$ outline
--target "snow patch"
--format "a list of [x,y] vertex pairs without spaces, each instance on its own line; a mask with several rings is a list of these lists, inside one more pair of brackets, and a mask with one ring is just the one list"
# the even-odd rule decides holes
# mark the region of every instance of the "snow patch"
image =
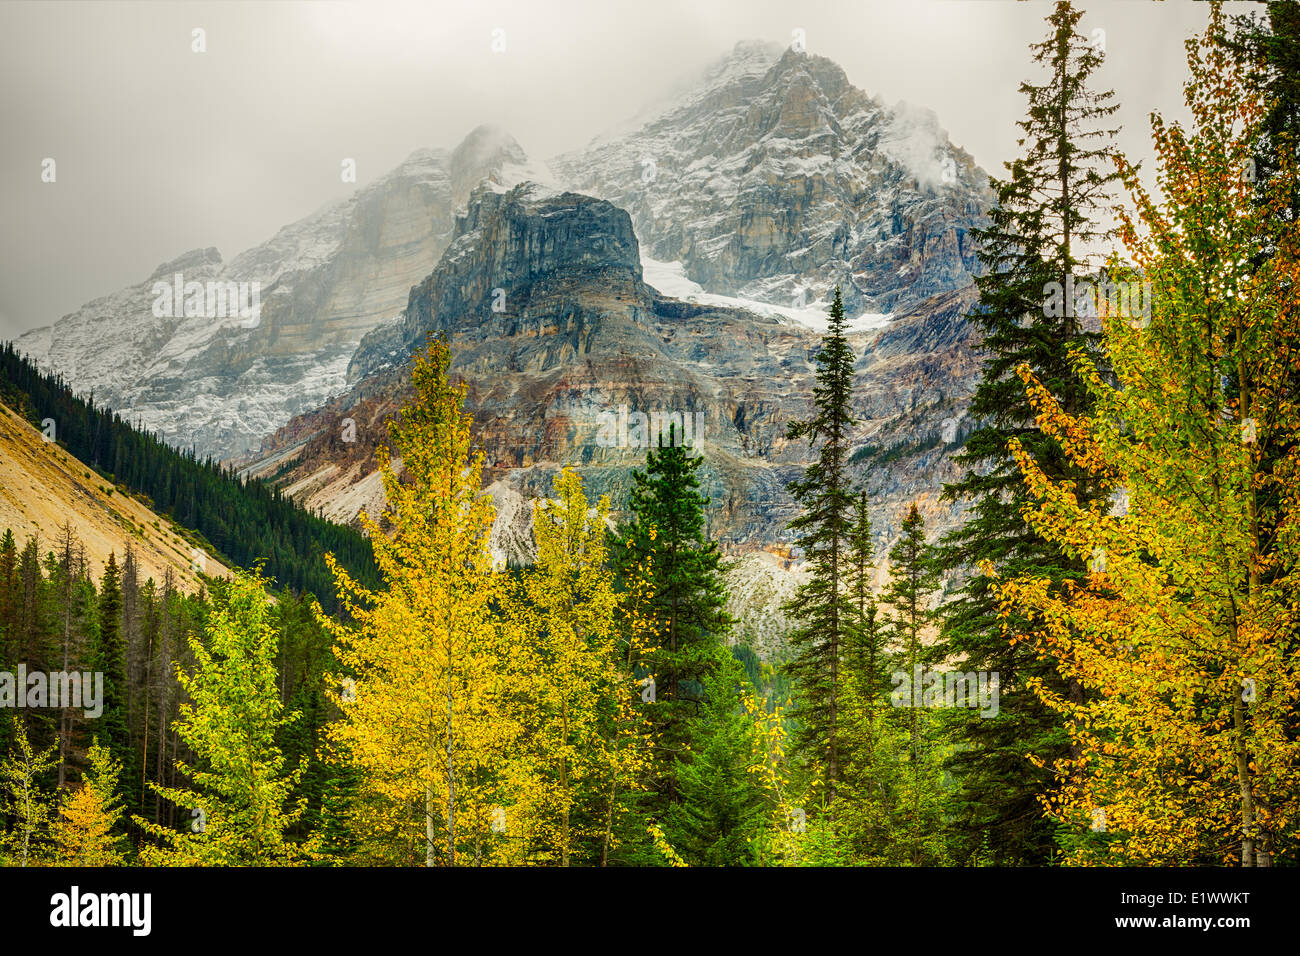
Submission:
[[[741,309],[823,333],[827,330],[829,301],[819,299],[804,307],[781,306],[755,299],[706,293],[701,286],[686,276],[684,264],[680,262],[663,262],[642,256],[643,280],[663,295],[704,305]],[[894,317],[893,313],[864,312],[846,322],[846,330],[851,333],[860,333],[886,327]]]

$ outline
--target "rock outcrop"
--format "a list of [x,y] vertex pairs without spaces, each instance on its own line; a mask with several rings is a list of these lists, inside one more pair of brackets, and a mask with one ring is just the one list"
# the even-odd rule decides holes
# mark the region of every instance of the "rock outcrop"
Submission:
[[903,312],[937,294],[966,287],[979,266],[970,232],[992,203],[986,177],[966,152],[950,144],[933,113],[903,104],[890,108],[850,84],[841,68],[826,58],[760,44],[741,43],[689,90],[636,129],[551,161],[559,176],[574,189],[610,200],[629,212],[646,255],[657,260],[684,263],[686,275],[707,291],[780,304],[829,298],[830,289],[840,284],[850,312]]
[[[506,192],[478,189],[436,269],[411,292],[405,316],[368,335],[352,364],[358,382],[328,407],[294,421],[244,465],[249,475],[280,475],[287,489],[335,518],[351,518],[364,506],[377,513],[376,485],[366,486],[386,420],[409,398],[404,363],[431,330],[450,337],[454,373],[469,384],[468,402],[494,494],[514,503],[501,514],[510,524],[529,520],[528,501],[549,495],[554,472],[565,463],[578,466],[591,493],[609,493],[616,510],[625,504],[632,468],[644,465],[645,451],[627,424],[636,412],[693,424],[692,444],[704,454],[703,489],[710,498],[710,532],[731,552],[770,550],[788,558],[794,505],[784,487],[809,463],[809,447],[785,438],[788,420],[809,415],[819,334],[804,323],[775,314],[664,297],[644,281],[638,245],[627,213],[608,202],[525,184]],[[958,419],[978,366],[963,313],[970,290],[943,294],[881,327],[850,336],[859,357],[857,472],[872,490],[878,532],[887,540],[907,502],[936,497],[938,481],[951,476],[943,434]],[[527,538],[525,527],[498,528],[493,539],[505,560],[527,560],[515,545]]]

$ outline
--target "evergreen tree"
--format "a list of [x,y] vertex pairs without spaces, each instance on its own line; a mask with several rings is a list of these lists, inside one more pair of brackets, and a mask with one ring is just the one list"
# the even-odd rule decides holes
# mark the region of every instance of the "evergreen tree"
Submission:
[[[922,633],[928,629],[937,616],[928,604],[939,587],[940,575],[932,550],[925,540],[924,520],[914,502],[902,522],[900,537],[890,552],[890,581],[880,600],[890,609],[887,632],[897,651],[899,663],[906,669],[909,681],[915,680],[918,671],[939,660],[939,651],[922,643]],[[919,707],[907,706],[911,756],[913,763],[919,762],[923,743]]]
[[801,511],[790,525],[809,564],[811,577],[782,608],[801,623],[788,637],[794,658],[784,668],[795,683],[795,705],[792,712],[798,727],[792,749],[808,765],[818,767],[828,805],[833,802],[842,773],[841,740],[841,696],[845,678],[842,665],[855,615],[845,585],[848,563],[848,540],[853,520],[853,496],[849,487],[847,468],[853,418],[851,407],[855,357],[846,339],[843,303],[838,286],[829,313],[828,327],[818,354],[813,417],[788,424],[788,439],[807,439],[811,445],[822,442],[818,460],[809,466],[803,478],[790,483],[788,487]]
[[849,849],[858,861],[875,864],[893,862],[888,849],[893,843],[891,816],[895,804],[900,762],[908,747],[893,723],[889,699],[889,673],[892,657],[886,645],[886,629],[878,618],[878,608],[872,589],[874,549],[867,494],[861,489],[854,501],[854,520],[849,536],[848,591],[855,615],[846,665],[849,676],[844,693],[845,790],[837,817]]
[[923,645],[922,636],[933,624],[937,615],[929,606],[940,585],[940,573],[932,548],[926,543],[924,520],[914,502],[902,523],[900,537],[890,552],[890,581],[880,600],[891,611],[885,628],[906,676],[900,685],[897,671],[893,678],[895,685],[891,703],[904,710],[907,733],[907,769],[904,793],[900,794],[899,817],[892,836],[913,865],[942,862],[940,787],[941,777],[940,759],[945,752],[940,722],[923,707],[920,697],[926,669],[941,658],[940,649]]
[[313,857],[313,866],[340,866],[354,861],[359,847],[355,817],[359,801],[362,777],[357,764],[345,755],[339,755],[328,741],[321,763],[320,773],[323,779],[317,825],[309,842]]
[[849,642],[848,668],[859,682],[861,693],[878,698],[883,697],[889,685],[886,672],[887,658],[883,631],[879,624],[877,603],[872,588],[874,569],[874,546],[866,490],[860,490],[854,502],[853,522],[848,537],[847,590],[853,609],[853,625]]
[[1080,481],[1078,492],[1087,501],[1101,493],[1098,485],[1068,459],[1057,442],[1036,429],[1034,411],[1013,369],[1025,362],[1072,413],[1087,409],[1090,399],[1069,357],[1072,348],[1094,353],[1099,339],[1091,301],[1075,295],[1075,279],[1089,272],[1086,250],[1108,234],[1101,222],[1116,173],[1099,171],[1115,131],[1101,127],[1116,109],[1110,92],[1094,92],[1089,84],[1104,55],[1076,29],[1083,12],[1060,0],[1047,18],[1049,35],[1031,47],[1034,61],[1049,73],[1042,85],[1020,84],[1029,105],[1019,141],[1021,155],[1007,165],[1008,178],[991,180],[998,199],[987,228],[975,230],[986,272],[975,279],[981,298],[970,318],[982,331],[987,359],[969,411],[979,423],[957,460],[967,469],[961,481],[945,487],[944,498],[972,502],[965,523],[944,538],[943,569],[971,575],[957,598],[945,606],[942,637],[946,650],[971,668],[1000,674],[1001,710],[995,719],[978,718],[963,710],[952,713],[960,743],[949,766],[961,785],[951,811],[967,857],[985,843],[994,863],[1045,863],[1052,849],[1052,831],[1037,802],[1050,781],[1048,773],[1030,762],[1029,756],[1059,757],[1067,745],[1061,722],[1026,688],[1029,680],[1060,682],[1052,667],[1004,635],[1028,628],[1030,621],[1000,623],[992,579],[979,570],[985,561],[999,574],[1035,573],[1057,582],[1082,579],[1084,566],[1033,531],[1021,516],[1027,496],[1007,443],[1015,438],[1052,476]]
[[98,628],[91,658],[93,671],[103,674],[103,690],[102,711],[96,723],[96,734],[129,781],[133,779],[131,768],[137,767],[130,741],[127,712],[129,691],[126,672],[126,649],[122,628],[122,599],[119,571],[114,554],[110,553],[101,580],[98,607]]
[[691,865],[720,866],[755,865],[758,861],[755,839],[764,829],[767,813],[762,793],[749,768],[756,746],[754,725],[742,706],[737,691],[746,677],[739,663],[723,648],[716,665],[703,681],[700,713],[691,718],[690,736],[694,742],[690,761],[681,761],[677,773],[680,801],[671,811],[665,830],[669,841]]
[[[18,551],[12,529],[6,528],[0,543],[0,670],[13,672],[18,659],[17,638],[19,627],[18,609],[21,596],[21,586],[18,571]],[[11,734],[14,724],[13,720],[0,720],[0,751],[7,751],[12,741]]]
[[306,809],[293,834],[301,838],[319,825],[323,799],[331,771],[323,760],[321,750],[326,724],[338,714],[328,699],[327,686],[330,673],[338,669],[331,648],[331,637],[315,617],[316,601],[285,591],[278,595],[275,611],[275,623],[279,653],[276,668],[279,675],[281,699],[287,711],[297,713],[298,719],[282,728],[276,742],[290,767],[304,764],[306,768],[293,797],[304,799]]
[[656,706],[650,710],[656,737],[656,769],[651,784],[653,793],[643,804],[651,816],[660,817],[679,799],[676,777],[697,743],[689,735],[704,707],[704,681],[717,667],[725,635],[731,623],[724,610],[725,596],[717,544],[707,538],[704,511],[709,499],[700,494],[698,470],[704,460],[677,443],[675,426],[670,426],[669,443],[648,451],[645,471],[633,471],[633,485],[629,506],[633,519],[617,532],[616,563],[621,576],[627,576],[644,563],[650,568],[651,608],[660,646],[648,663],[656,684]]
[[[1262,94],[1267,106],[1254,155],[1244,172],[1248,182],[1256,183],[1261,201],[1265,196],[1268,184],[1300,159],[1300,3],[1295,0],[1272,0],[1261,18],[1253,13],[1237,17],[1234,35],[1224,38],[1236,56],[1248,62],[1251,68],[1249,83]],[[1280,207],[1282,216],[1293,216],[1300,201],[1300,184],[1293,181],[1288,186],[1289,199]]]

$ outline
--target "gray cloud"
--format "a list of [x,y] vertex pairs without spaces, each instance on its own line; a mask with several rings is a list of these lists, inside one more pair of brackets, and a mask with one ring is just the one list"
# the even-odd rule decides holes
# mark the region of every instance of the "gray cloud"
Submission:
[[[340,161],[354,157],[362,186],[422,146],[451,146],[484,121],[504,126],[538,159],[577,147],[629,117],[745,38],[789,42],[793,29],[805,30],[808,50],[837,60],[855,84],[891,104],[901,99],[933,110],[954,142],[994,173],[1015,153],[1016,121],[1024,111],[1017,84],[1032,75],[1025,47],[1041,35],[1049,4],[969,0],[822,2],[766,0],[615,2],[345,3],[307,1],[280,3],[8,3],[0,6],[0,207],[6,211],[0,250],[0,338],[51,322],[88,300],[143,279],[160,263],[192,248],[216,245],[226,259],[356,186],[339,182]],[[1185,36],[1204,25],[1206,10],[1199,5],[1116,1],[1088,3],[1084,29],[1105,29],[1108,58],[1102,77],[1123,103],[1121,148],[1136,158],[1149,158],[1147,115],[1154,108],[1180,118]],[[57,160],[57,183],[40,182],[43,158]],[[206,29],[207,53],[191,53],[191,30]],[[505,30],[505,52],[492,52],[492,30]]]

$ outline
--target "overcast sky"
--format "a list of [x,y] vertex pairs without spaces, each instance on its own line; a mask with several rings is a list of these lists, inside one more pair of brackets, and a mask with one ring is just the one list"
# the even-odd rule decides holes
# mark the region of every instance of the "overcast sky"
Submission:
[[[327,202],[378,177],[420,146],[453,146],[480,122],[502,125],[538,159],[581,146],[747,38],[789,42],[794,29],[804,30],[808,51],[835,59],[855,85],[891,104],[901,99],[933,108],[951,139],[991,172],[1014,155],[1020,80],[1033,77],[1026,46],[1042,36],[1050,2],[998,0],[544,0],[401,3],[304,0],[264,3],[0,3],[0,339],[53,321],[91,299],[145,279],[157,265],[195,247],[217,246],[226,261]],[[1149,157],[1147,116],[1152,109],[1180,118],[1185,38],[1206,23],[1204,3],[1091,0],[1081,29],[1102,28],[1108,56],[1098,82],[1114,88],[1122,105],[1120,148],[1135,158]],[[357,159],[357,186],[339,181],[343,157]],[[57,160],[57,182],[40,181],[45,157]],[[206,53],[192,53],[192,30],[206,30]],[[493,30],[504,30],[505,51],[492,52]]]

